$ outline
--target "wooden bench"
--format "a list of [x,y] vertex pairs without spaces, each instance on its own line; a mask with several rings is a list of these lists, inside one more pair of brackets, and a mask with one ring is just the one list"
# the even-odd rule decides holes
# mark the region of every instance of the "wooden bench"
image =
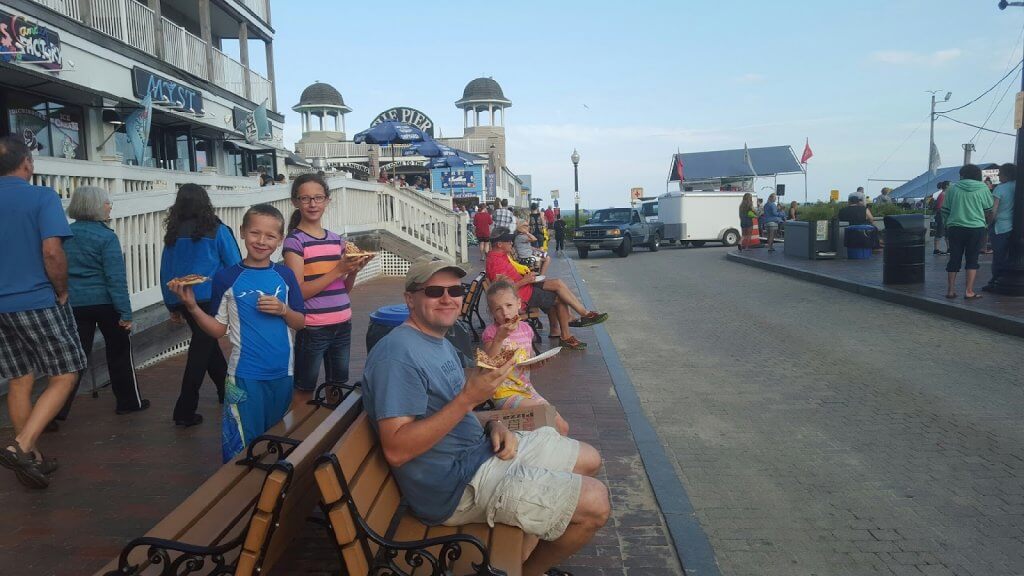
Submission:
[[341,395],[337,386],[325,385],[316,392],[314,401],[289,412],[281,423],[253,441],[245,452],[223,466],[182,503],[144,536],[133,540],[125,546],[118,558],[98,572],[97,576],[158,574],[165,576],[184,574],[219,574],[254,575],[274,565],[287,545],[300,530],[305,519],[316,507],[313,471],[317,457],[336,443],[344,431],[358,415],[361,405],[358,393]]
[[318,460],[315,474],[321,495],[321,503],[348,576],[363,576],[383,573],[408,576],[457,575],[520,576],[525,551],[531,541],[519,528],[498,524],[492,529],[486,524],[472,524],[459,527],[427,526],[413,516],[403,503],[398,486],[384,457],[375,432],[365,412],[359,416],[334,447]]

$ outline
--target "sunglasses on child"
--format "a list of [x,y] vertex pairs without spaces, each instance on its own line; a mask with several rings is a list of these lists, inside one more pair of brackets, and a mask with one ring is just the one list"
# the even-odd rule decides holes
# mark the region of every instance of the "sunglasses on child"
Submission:
[[414,290],[409,291],[412,292],[418,292],[422,291],[428,298],[436,299],[442,297],[446,291],[451,298],[459,298],[464,296],[466,291],[465,287],[460,284],[452,286],[427,286]]

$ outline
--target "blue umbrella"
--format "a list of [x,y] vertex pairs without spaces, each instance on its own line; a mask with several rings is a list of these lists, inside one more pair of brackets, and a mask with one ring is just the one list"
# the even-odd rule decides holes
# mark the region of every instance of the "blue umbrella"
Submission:
[[392,120],[386,120],[374,126],[355,135],[353,141],[358,144],[367,143],[381,145],[405,144],[417,142],[424,142],[430,138],[418,128],[410,124]]

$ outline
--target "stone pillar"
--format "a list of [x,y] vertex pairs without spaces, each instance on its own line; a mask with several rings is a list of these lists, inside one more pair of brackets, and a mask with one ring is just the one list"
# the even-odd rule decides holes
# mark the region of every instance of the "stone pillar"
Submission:
[[214,68],[213,61],[213,50],[211,19],[211,11],[210,0],[198,0],[198,7],[201,37],[206,44],[207,74],[206,80],[211,80]]
[[[273,45],[272,41],[264,40],[266,55],[266,63],[267,77],[270,82],[270,108],[277,112],[276,87],[273,53]],[[269,25],[269,0],[267,2],[268,23]]]
[[248,100],[253,100],[249,72],[248,35],[248,30],[247,23],[243,21],[239,25],[238,37],[239,45],[239,51],[242,65],[244,69],[242,74],[243,78],[243,94]]
[[[162,21],[162,15],[161,0],[148,0],[148,7],[154,12],[154,24],[155,56],[163,60],[166,60],[164,53],[164,39]],[[89,0],[79,0],[83,4],[87,4]]]

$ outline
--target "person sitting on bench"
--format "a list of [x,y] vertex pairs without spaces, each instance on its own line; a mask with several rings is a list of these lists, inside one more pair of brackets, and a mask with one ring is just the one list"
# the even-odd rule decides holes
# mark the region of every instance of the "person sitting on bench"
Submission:
[[453,264],[425,257],[414,262],[406,276],[404,298],[411,312],[407,321],[384,337],[371,351],[364,370],[364,406],[379,435],[382,451],[412,512],[426,524],[458,526],[482,522],[512,525],[542,540],[524,561],[523,575],[541,576],[584,546],[607,521],[610,513],[609,489],[593,477],[601,467],[601,455],[590,445],[560,435],[553,427],[543,427],[531,432],[513,433],[499,420],[480,421],[473,413],[474,407],[489,399],[514,368],[514,359],[495,369],[470,368],[464,372],[455,348],[443,335],[458,319],[465,290],[460,280],[467,272]]
[[[493,282],[500,276],[504,276],[515,285],[526,308],[539,308],[548,315],[550,324],[550,338],[557,338],[561,346],[574,350],[583,350],[587,345],[570,333],[569,327],[584,327],[604,322],[609,314],[588,310],[561,279],[546,279],[542,282],[534,284],[537,278],[535,273],[521,266],[522,273],[512,259],[514,235],[506,229],[497,229],[492,239],[493,246],[487,257],[486,272],[488,279]],[[579,319],[570,321],[569,307],[581,315]]]

